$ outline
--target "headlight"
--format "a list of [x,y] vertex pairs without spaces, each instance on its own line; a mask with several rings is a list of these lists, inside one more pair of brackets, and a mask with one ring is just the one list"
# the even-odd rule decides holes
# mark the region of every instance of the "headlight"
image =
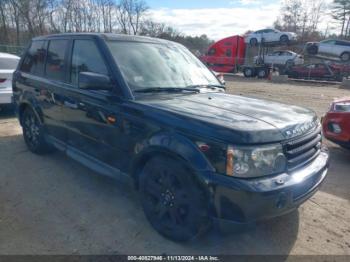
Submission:
[[226,173],[227,175],[236,177],[249,178],[263,176],[273,174],[281,173],[285,171],[286,167],[286,160],[281,144],[277,144],[275,145],[264,146],[258,147],[242,147],[228,146],[227,150]]

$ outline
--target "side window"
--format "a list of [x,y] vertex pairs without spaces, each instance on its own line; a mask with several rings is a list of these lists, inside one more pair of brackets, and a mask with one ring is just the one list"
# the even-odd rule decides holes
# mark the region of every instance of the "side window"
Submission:
[[20,69],[23,72],[29,73],[35,75],[43,75],[45,59],[46,54],[45,45],[45,41],[33,41],[25,56]]
[[65,62],[64,64],[65,53],[67,49],[68,44],[68,40],[52,40],[49,42],[47,59],[46,66],[46,76],[51,79],[64,81],[65,79]]
[[71,62],[71,82],[73,85],[77,85],[78,81],[79,72],[91,72],[103,74],[108,76],[108,71],[105,63],[97,47],[93,41],[89,40],[75,40],[74,43]]

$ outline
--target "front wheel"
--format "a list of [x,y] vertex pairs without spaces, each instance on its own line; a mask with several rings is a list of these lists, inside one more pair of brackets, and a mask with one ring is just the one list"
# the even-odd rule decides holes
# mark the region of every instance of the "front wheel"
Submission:
[[253,68],[247,67],[245,68],[244,68],[243,72],[244,76],[248,78],[250,77],[254,77],[255,75],[255,70]]
[[192,239],[200,233],[209,228],[209,222],[206,198],[190,171],[186,166],[179,161],[169,157],[159,156],[153,158],[148,161],[141,172],[139,179],[141,201],[146,216],[152,226],[162,235],[175,241],[186,241]]
[[350,60],[350,53],[349,52],[346,52],[342,53],[340,57],[341,61],[345,62]]
[[282,35],[280,38],[280,43],[285,44],[287,44],[289,41],[289,37],[286,35]]
[[52,147],[46,142],[45,137],[45,133],[43,125],[40,122],[34,111],[30,109],[26,109],[23,113],[21,121],[22,125],[24,139],[27,146],[31,152],[38,154],[42,154],[47,153],[52,150]]
[[294,66],[294,61],[291,59],[290,59],[286,61],[286,67],[290,67]]

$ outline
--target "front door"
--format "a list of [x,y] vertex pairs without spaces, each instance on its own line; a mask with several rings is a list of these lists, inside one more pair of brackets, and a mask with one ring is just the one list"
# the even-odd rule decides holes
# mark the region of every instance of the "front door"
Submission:
[[119,156],[120,156],[120,113],[120,103],[118,98],[111,99],[109,95],[110,91],[78,89],[78,80],[79,72],[92,72],[106,75],[110,75],[107,65],[94,40],[84,39],[77,39],[72,42],[72,47],[70,73],[70,82],[65,89],[63,105],[63,111],[64,119],[67,129],[67,144],[72,150],[84,155],[88,156],[115,167],[120,168]]

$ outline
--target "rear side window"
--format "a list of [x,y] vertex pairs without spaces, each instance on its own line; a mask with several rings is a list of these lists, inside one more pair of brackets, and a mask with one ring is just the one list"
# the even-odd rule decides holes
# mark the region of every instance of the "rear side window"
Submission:
[[8,70],[12,70],[16,69],[19,59],[13,58],[1,58],[0,56],[0,70],[3,69]]
[[36,75],[43,75],[44,66],[46,53],[45,46],[45,41],[33,41],[29,49],[26,54],[21,66],[21,71],[24,72]]
[[72,56],[71,75],[71,83],[76,86],[78,82],[78,77],[80,72],[92,72],[101,74],[108,75],[108,71],[104,61],[95,43],[91,40],[75,40],[74,43]]
[[63,40],[59,39],[61,40],[52,40],[49,42],[47,58],[46,67],[46,76],[51,79],[63,81],[65,80],[65,62],[64,64],[65,58],[65,53],[67,49],[68,41],[69,40]]
[[350,47],[350,42],[340,41],[336,41],[336,43],[337,45],[346,46]]

